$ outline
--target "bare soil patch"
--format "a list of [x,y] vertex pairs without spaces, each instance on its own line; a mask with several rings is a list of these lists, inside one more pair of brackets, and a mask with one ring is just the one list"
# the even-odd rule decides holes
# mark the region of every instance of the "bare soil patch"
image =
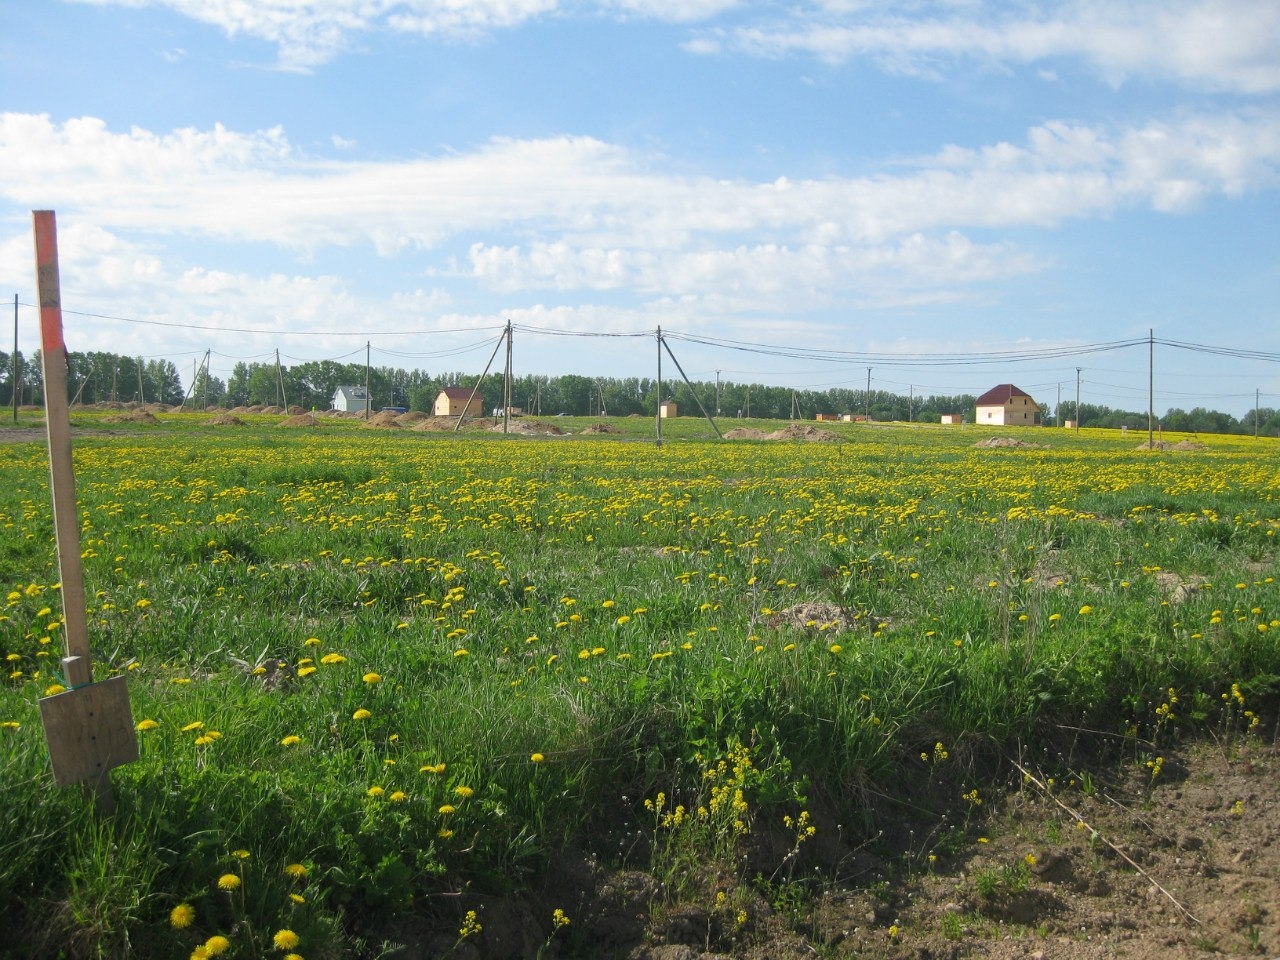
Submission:
[[1041,449],[1041,445],[1030,443],[1014,437],[994,437],[979,441],[974,444],[974,448],[1012,448]]
[[292,416],[280,422],[277,426],[283,428],[306,428],[318,426],[318,421],[312,414],[308,413]]

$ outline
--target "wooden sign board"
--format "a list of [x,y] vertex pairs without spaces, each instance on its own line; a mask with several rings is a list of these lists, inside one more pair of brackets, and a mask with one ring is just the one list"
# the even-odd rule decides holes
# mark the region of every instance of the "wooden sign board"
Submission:
[[125,677],[122,675],[40,699],[39,704],[55,781],[59,787],[101,777],[114,767],[135,761],[139,756],[137,735],[133,724]]

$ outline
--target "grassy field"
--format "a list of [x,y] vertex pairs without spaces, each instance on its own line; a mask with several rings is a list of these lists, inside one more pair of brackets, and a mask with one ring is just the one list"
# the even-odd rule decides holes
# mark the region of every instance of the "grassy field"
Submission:
[[[724,936],[751,939],[748,893],[824,873],[837,854],[885,831],[883,798],[953,814],[977,803],[1013,750],[1059,757],[1066,730],[1084,731],[1145,763],[1180,729],[1246,732],[1273,711],[1280,682],[1280,595],[1274,579],[1280,494],[1276,441],[1202,436],[1184,450],[1136,451],[1142,437],[1111,432],[1008,431],[1023,447],[977,448],[990,429],[833,423],[830,442],[716,442],[706,421],[671,420],[657,449],[651,420],[613,420],[618,436],[544,438],[370,430],[351,420],[286,431],[275,416],[215,429],[204,415],[161,415],[158,425],[102,424],[100,414],[77,413],[76,468],[95,675],[127,674],[142,759],[113,773],[119,813],[96,819],[80,790],[53,787],[36,699],[60,687],[61,621],[43,436],[29,420],[0,447],[0,651],[8,661],[1,691],[0,956],[381,956],[406,939],[499,955],[477,904],[532,890],[564,891],[565,903],[539,899],[528,920],[546,951],[596,956],[570,887],[553,884],[547,870],[566,849],[658,878],[664,901],[704,897],[723,913]],[[946,856],[944,836],[920,856]],[[576,432],[591,421],[547,421]]]

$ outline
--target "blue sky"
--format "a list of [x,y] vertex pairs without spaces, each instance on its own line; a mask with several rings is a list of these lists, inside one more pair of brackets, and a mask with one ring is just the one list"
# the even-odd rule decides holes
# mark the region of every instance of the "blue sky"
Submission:
[[[1272,0],[989,2],[982,0],[679,0],[0,0],[0,296],[35,303],[30,210],[57,210],[68,346],[172,359],[185,376],[208,348],[216,376],[240,360],[362,357],[368,340],[376,364],[479,373],[504,322],[513,321],[516,372],[654,376],[658,325],[690,376],[806,387],[866,386],[903,393],[976,393],[1010,380],[1045,401],[1072,399],[1080,366],[1083,400],[1140,411],[1147,406],[1147,344],[1076,354],[1073,348],[1144,340],[1155,330],[1155,408],[1207,406],[1243,416],[1260,390],[1263,406],[1280,406],[1280,6]],[[23,350],[37,346],[35,310],[19,308]],[[1225,347],[1255,356],[1197,352],[1169,342]],[[763,354],[697,339],[783,347]]]

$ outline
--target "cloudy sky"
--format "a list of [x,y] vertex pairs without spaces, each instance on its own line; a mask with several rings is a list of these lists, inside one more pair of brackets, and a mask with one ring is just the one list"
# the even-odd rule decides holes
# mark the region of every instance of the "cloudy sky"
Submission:
[[[809,387],[852,386],[920,393],[976,392],[1009,380],[1047,401],[1073,399],[1078,366],[1085,401],[1146,409],[1149,331],[1155,331],[1156,406],[1244,411],[1280,402],[1280,5],[1272,0],[268,0],[0,0],[0,297],[35,303],[30,210],[57,210],[68,346],[172,359],[185,375],[207,348],[220,377],[238,360],[362,358],[368,341],[376,364],[480,372],[505,321],[512,321],[517,372],[653,376],[659,325],[689,376]],[[23,350],[37,347],[35,309],[18,307]]]

